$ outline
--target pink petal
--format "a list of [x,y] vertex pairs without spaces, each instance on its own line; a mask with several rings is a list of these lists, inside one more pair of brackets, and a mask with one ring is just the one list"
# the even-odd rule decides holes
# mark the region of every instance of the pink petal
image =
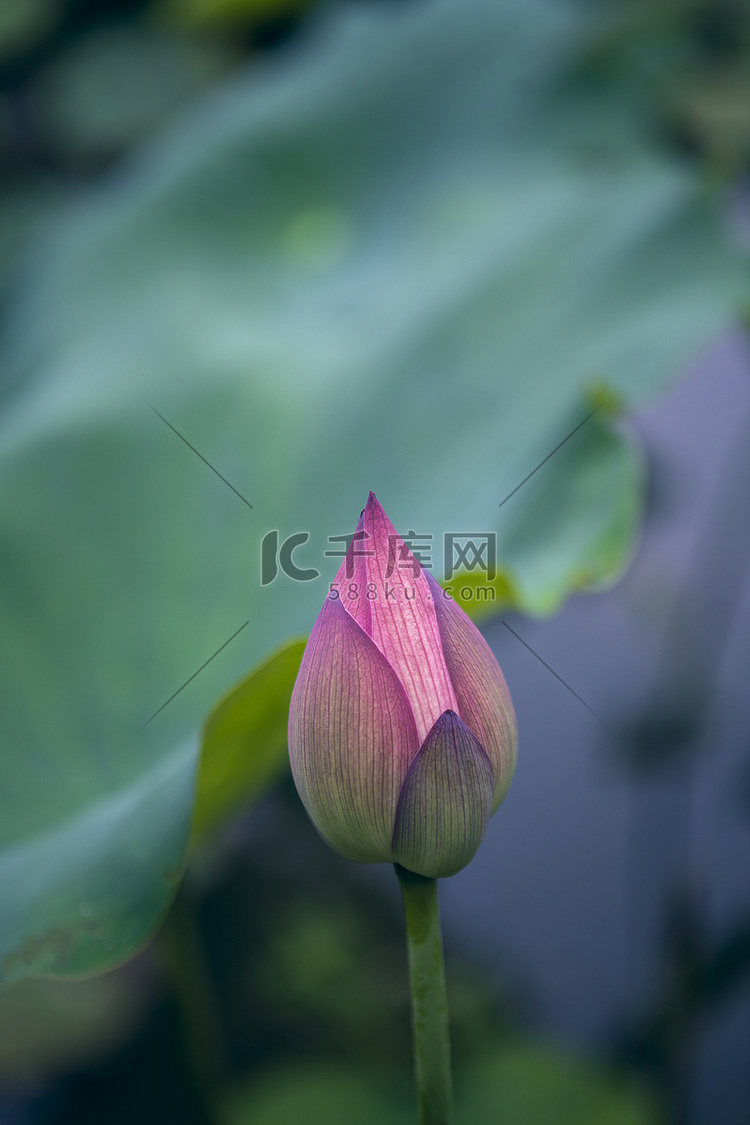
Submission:
[[410,763],[419,748],[419,740],[406,695],[390,665],[366,633],[343,608],[340,599],[326,599],[305,650],[290,704],[289,749],[295,783],[310,817],[324,838],[346,858],[367,862],[390,861],[392,831],[400,789]]
[[348,559],[351,577],[347,577],[347,559],[339,571],[335,585],[341,594],[342,604],[373,640],[390,664],[404,688],[413,712],[420,742],[424,739],[440,715],[447,710],[460,710],[442,650],[442,641],[431,590],[421,566],[396,532],[374,494],[370,494],[357,528],[368,537],[352,542]]
[[366,593],[369,578],[366,564],[369,555],[374,549],[365,527],[365,509],[361,514],[351,543],[341,566],[332,585],[348,612],[367,634],[372,638],[372,623],[371,602],[362,592]]
[[432,592],[441,634],[444,657],[456,694],[460,716],[482,745],[492,765],[494,781],[493,813],[498,808],[508,790],[516,764],[518,736],[515,713],[505,679],[494,655],[480,632],[457,603],[448,597],[432,576],[426,575]]

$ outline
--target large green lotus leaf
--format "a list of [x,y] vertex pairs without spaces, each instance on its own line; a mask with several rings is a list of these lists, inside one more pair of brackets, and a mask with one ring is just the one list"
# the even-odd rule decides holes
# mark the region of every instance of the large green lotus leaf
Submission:
[[288,710],[305,643],[297,640],[285,646],[231,689],[212,711],[203,730],[198,777],[193,817],[193,832],[196,840],[208,834],[227,817],[240,808],[253,803],[280,777],[289,765],[287,749]]
[[[444,533],[499,531],[501,571],[525,612],[549,612],[582,583],[613,579],[631,551],[640,487],[638,460],[605,413],[591,420],[502,508],[501,500],[579,424],[605,386],[627,407],[656,392],[727,324],[746,287],[745,264],[731,251],[714,208],[697,176],[641,142],[614,90],[583,91],[566,77],[591,36],[591,13],[555,0],[425,0],[420,4],[339,10],[302,42],[223,88],[66,219],[41,250],[15,305],[5,348],[6,388],[0,431],[0,527],[2,531],[2,788],[0,792],[0,965],[3,976],[84,973],[124,960],[149,936],[168,903],[186,845],[195,782],[197,731],[212,702],[280,645],[309,630],[338,564],[327,537],[350,533],[371,487],[401,530],[431,535],[438,578]],[[261,541],[271,532],[311,535],[292,556],[297,567],[321,571],[314,581],[260,580]]]
[[478,568],[459,571],[444,587],[476,621],[509,607],[521,607],[541,613],[556,610],[563,592],[605,586],[618,576],[638,534],[641,494],[637,484],[643,473],[637,449],[624,443],[611,422],[611,405],[601,402],[576,425],[572,415],[568,438],[517,492],[509,497],[499,525],[497,551],[501,560],[513,560],[513,567],[500,566],[493,581]]

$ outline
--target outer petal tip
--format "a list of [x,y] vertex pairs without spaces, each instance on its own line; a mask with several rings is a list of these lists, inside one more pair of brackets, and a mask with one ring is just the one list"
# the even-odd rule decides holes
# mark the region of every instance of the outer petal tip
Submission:
[[457,873],[473,858],[485,833],[491,814],[493,787],[493,774],[489,759],[475,736],[453,711],[448,710],[441,715],[429,733],[408,771],[399,797],[392,843],[393,860],[407,869],[427,877],[446,877]]

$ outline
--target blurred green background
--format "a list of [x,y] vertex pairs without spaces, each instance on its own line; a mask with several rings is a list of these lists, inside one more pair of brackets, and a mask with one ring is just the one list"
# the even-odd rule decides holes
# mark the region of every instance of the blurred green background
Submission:
[[[402,0],[317,4],[310,0],[2,0],[0,7],[0,395],[0,563],[3,569],[0,782],[0,976],[0,1122],[176,1120],[181,1122],[410,1121],[408,1005],[399,906],[383,882],[327,854],[303,817],[286,771],[285,711],[302,646],[334,571],[327,537],[348,533],[371,486],[401,530],[496,530],[500,570],[493,603],[477,603],[467,576],[466,609],[546,619],[582,590],[593,597],[619,580],[638,548],[651,475],[629,420],[747,311],[745,180],[750,149],[750,9],[740,1],[570,4],[551,0]],[[715,997],[739,994],[748,975],[748,930],[737,924],[704,950],[681,904],[667,903],[666,967],[637,1029],[613,1012],[611,1036],[594,1054],[548,1035],[513,964],[482,964],[458,938],[448,944],[459,1122],[639,1123],[697,1119],[684,1078],[695,1028]],[[622,736],[633,778],[646,762],[680,761],[697,709],[710,706],[691,680],[662,727],[635,719]],[[261,586],[260,541],[272,530],[310,535],[296,557],[320,578]],[[500,513],[499,502],[561,442],[552,474],[535,475]]]

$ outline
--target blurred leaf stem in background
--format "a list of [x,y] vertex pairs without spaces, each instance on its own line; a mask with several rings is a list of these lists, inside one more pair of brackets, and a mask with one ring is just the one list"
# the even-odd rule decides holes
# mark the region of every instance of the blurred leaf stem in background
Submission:
[[189,873],[183,880],[170,910],[159,933],[158,951],[178,1014],[183,1048],[190,1070],[198,1112],[207,1125],[219,1125],[220,1120],[216,1108],[219,1093],[226,1074],[226,1064],[223,1032],[208,958],[206,954]]

